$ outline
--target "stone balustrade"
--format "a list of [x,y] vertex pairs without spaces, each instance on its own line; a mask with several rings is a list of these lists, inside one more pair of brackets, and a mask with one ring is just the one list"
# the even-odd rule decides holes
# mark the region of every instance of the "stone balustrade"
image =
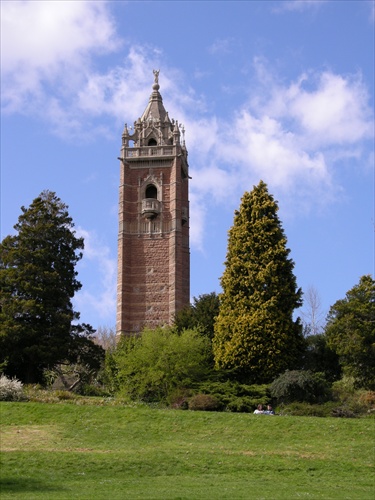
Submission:
[[125,156],[128,158],[136,158],[152,156],[172,156],[176,155],[176,147],[170,145],[168,146],[155,146],[139,147],[125,148]]

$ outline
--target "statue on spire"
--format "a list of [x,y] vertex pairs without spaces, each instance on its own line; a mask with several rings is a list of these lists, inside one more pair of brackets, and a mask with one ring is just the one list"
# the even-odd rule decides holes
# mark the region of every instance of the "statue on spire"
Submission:
[[153,72],[154,76],[155,80],[154,78],[154,83],[158,84],[158,82],[160,70],[155,70],[154,68]]

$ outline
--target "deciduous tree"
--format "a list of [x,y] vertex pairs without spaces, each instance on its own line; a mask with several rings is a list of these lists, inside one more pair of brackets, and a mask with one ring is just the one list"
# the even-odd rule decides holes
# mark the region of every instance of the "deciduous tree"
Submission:
[[317,290],[314,286],[310,286],[304,293],[304,307],[301,313],[302,320],[303,324],[303,331],[306,336],[311,335],[317,335],[321,334],[323,329],[324,323],[324,315],[321,305],[321,300],[319,294]]
[[121,340],[116,350],[111,356],[111,371],[117,379],[117,383],[111,384],[113,386],[117,385],[121,392],[134,399],[144,399],[154,401],[166,400],[178,389],[186,388],[199,381],[207,375],[207,358],[210,348],[208,339],[195,330],[185,330],[180,334],[174,329],[170,327],[160,327],[154,330],[145,329],[138,337],[126,337]]
[[235,212],[234,223],[229,232],[228,247],[225,268],[221,281],[223,291],[220,297],[220,310],[215,326],[215,335],[213,341],[214,354],[217,368],[234,369],[255,382],[268,382],[287,369],[294,369],[299,365],[304,347],[301,324],[299,319],[293,320],[294,309],[300,307],[302,292],[297,286],[295,277],[293,273],[294,263],[289,256],[290,251],[286,246],[287,241],[280,221],[277,214],[278,206],[262,180],[252,191],[244,194],[239,211]]

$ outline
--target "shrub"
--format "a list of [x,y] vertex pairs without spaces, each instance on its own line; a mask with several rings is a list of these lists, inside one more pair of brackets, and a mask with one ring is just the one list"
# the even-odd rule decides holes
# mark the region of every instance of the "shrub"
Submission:
[[359,401],[369,408],[369,410],[374,410],[375,408],[375,391],[361,391],[359,397]]
[[[262,404],[258,402],[255,406],[254,404],[254,400],[247,396],[243,396],[245,397],[238,397],[231,400],[228,404],[226,409],[231,412],[239,412],[248,413],[253,412],[254,408],[257,404]],[[264,401],[263,399],[262,402]]]
[[338,400],[344,400],[353,395],[356,391],[355,386],[355,379],[350,376],[343,376],[341,379],[333,383],[332,386],[333,397]]
[[332,410],[331,415],[332,417],[349,418],[355,418],[359,415],[356,413],[347,406],[339,406],[341,407],[337,407]]
[[259,404],[267,404],[271,402],[268,387],[266,384],[260,385],[252,385],[242,384],[234,381],[226,380],[227,381],[206,382],[199,384],[199,391],[202,393],[214,396],[219,402],[221,407],[226,410],[232,412],[253,412],[254,408]]
[[111,395],[110,392],[103,387],[98,385],[90,384],[83,384],[78,393],[83,396],[104,397],[108,397]]
[[5,375],[1,375],[0,380],[0,401],[21,401],[27,399],[24,393],[23,386],[22,382],[14,378],[12,379],[7,378]]
[[320,403],[328,399],[330,394],[329,388],[323,373],[313,373],[310,371],[295,370],[293,371],[287,371],[276,379],[273,382],[270,387],[271,396],[279,402],[285,403],[298,402]]
[[171,408],[176,409],[178,409],[187,410],[189,405],[188,406],[188,401],[189,399],[192,395],[192,390],[188,388],[177,388],[176,390],[172,392],[172,394],[168,397],[167,402]]
[[327,417],[331,416],[334,409],[335,403],[331,402],[328,402],[324,404],[312,404],[304,402],[295,402],[288,405],[283,404],[276,408],[276,414],[283,416],[294,416],[317,417]]
[[341,416],[341,413],[351,412],[355,415],[375,412],[375,391],[368,391],[361,389],[355,389],[355,381],[353,377],[344,376],[342,379],[334,383],[332,387],[333,399],[341,404],[337,408],[337,415],[333,416]]
[[58,400],[72,400],[77,398],[77,396],[73,393],[66,390],[55,390],[54,393]]
[[213,396],[206,394],[198,394],[188,399],[189,410],[198,411],[216,411],[221,409],[219,401]]

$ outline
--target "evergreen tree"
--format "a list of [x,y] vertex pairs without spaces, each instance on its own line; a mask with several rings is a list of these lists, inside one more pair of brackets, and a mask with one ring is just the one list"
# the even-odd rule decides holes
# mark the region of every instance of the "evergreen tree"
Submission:
[[212,339],[214,334],[214,323],[219,311],[219,298],[215,291],[211,293],[201,295],[197,298],[193,296],[193,302],[177,313],[174,323],[178,331],[181,332],[185,329],[199,329],[202,333],[204,335]]
[[375,280],[369,275],[365,275],[360,278],[359,283],[346,293],[346,297],[336,302],[330,309],[325,333],[328,346],[335,351],[339,358],[345,373],[354,377],[357,385],[375,391]]
[[240,376],[245,377],[253,382],[268,382],[287,369],[297,369],[302,359],[302,354],[305,349],[300,320],[293,321],[293,311],[301,305],[302,291],[296,287],[296,279],[293,273],[294,263],[289,257],[290,250],[286,248],[286,238],[280,221],[277,214],[278,208],[277,204],[269,193],[265,183],[261,181],[252,191],[244,194],[239,211],[235,211],[234,224],[229,232],[228,247],[225,268],[221,281],[223,291],[220,297],[220,310],[215,326],[213,345],[216,367],[234,370]]
[[83,239],[75,236],[74,225],[65,205],[53,192],[44,191],[32,203],[29,208],[21,207],[22,212],[15,227],[17,234],[5,237],[0,246],[0,362],[6,374],[18,378],[27,383],[43,382],[43,371],[47,368],[51,369],[58,364],[82,356],[89,359],[88,350],[93,349],[93,359],[97,360],[101,349],[90,341],[94,332],[89,325],[73,325],[72,322],[79,319],[79,313],[73,310],[71,299],[81,287],[74,265],[82,258]]

